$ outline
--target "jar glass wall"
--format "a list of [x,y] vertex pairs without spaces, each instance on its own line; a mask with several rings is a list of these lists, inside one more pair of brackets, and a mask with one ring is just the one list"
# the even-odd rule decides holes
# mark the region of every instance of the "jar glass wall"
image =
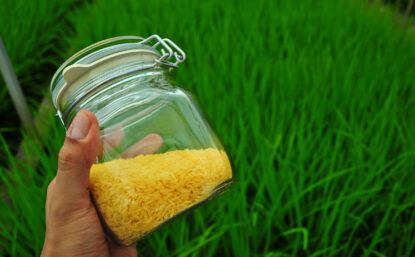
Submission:
[[68,127],[75,114],[82,109],[87,109],[95,114],[100,124],[101,142],[97,163],[91,168],[90,179],[92,197],[109,234],[122,245],[129,245],[173,219],[227,189],[232,180],[232,172],[229,159],[221,143],[199,109],[192,96],[181,88],[172,85],[169,81],[170,72],[154,60],[165,54],[142,44],[113,40],[110,46],[100,47],[79,58],[73,58],[69,64],[58,71],[52,83],[54,101],[65,126]]

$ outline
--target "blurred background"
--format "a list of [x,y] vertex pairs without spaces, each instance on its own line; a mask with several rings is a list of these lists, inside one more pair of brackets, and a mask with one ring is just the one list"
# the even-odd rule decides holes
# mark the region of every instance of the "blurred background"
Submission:
[[263,0],[250,1],[216,0],[209,1],[67,0],[2,0],[0,6],[0,33],[20,83],[34,121],[29,129],[24,129],[10,98],[4,79],[0,80],[0,256],[40,256],[45,231],[44,206],[47,186],[56,172],[57,158],[65,133],[50,104],[49,83],[58,66],[67,58],[84,47],[106,38],[123,35],[147,36],[157,34],[171,39],[186,51],[188,58],[177,71],[177,82],[194,93],[230,152],[237,178],[235,185],[230,192],[166,226],[138,243],[140,256],[415,256],[415,58],[414,1],[324,0],[279,1]]

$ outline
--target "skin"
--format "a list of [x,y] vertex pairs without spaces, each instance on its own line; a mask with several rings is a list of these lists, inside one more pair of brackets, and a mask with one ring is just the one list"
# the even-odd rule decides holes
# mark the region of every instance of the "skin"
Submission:
[[[109,256],[120,256],[126,257],[137,256],[137,251],[135,245],[127,247],[122,247],[117,245],[106,236],[95,207],[91,201],[89,185],[89,170],[99,153],[100,149],[99,126],[96,117],[89,111],[82,110],[78,113],[68,131],[64,144],[61,149],[59,154],[58,169],[56,177],[52,180],[48,187],[46,205],[46,233],[44,245],[41,257],[47,257],[58,256],[62,257],[67,256],[75,257],[80,256],[98,256],[102,257]],[[82,126],[83,133],[79,133],[79,128],[75,125],[75,120],[89,121],[89,126]]]

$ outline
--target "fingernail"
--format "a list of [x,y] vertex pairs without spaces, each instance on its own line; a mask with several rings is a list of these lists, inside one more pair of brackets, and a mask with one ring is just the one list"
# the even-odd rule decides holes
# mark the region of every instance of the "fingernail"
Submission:
[[86,137],[89,131],[90,126],[90,122],[89,118],[85,113],[81,111],[76,115],[69,128],[67,134],[68,137],[78,140]]

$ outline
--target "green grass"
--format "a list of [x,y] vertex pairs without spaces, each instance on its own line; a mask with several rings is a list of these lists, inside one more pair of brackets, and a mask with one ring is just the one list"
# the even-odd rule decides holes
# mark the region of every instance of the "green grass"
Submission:
[[[40,100],[48,89],[45,85],[50,81],[50,77],[56,68],[64,59],[56,53],[61,52],[63,47],[61,37],[67,34],[71,31],[65,19],[65,14],[78,0],[38,0],[34,1],[18,0],[7,0],[1,1],[0,8],[0,33],[20,83],[25,94],[31,111],[37,109]],[[21,138],[19,132],[20,122],[10,99],[7,88],[0,72],[0,114],[2,118],[0,125],[0,130],[4,135],[13,152],[15,152]],[[0,150],[0,164],[4,164],[6,159],[2,156],[6,154]]]
[[[45,231],[45,219],[44,210],[47,186],[56,173],[56,164],[58,156],[58,149],[64,138],[65,132],[63,127],[50,110],[48,115],[41,117],[40,121],[45,124],[50,124],[47,134],[50,136],[43,141],[44,146],[39,146],[38,141],[26,135],[22,138],[26,143],[24,148],[25,156],[30,159],[26,162],[22,162],[14,158],[7,146],[4,137],[0,134],[0,142],[11,164],[10,169],[0,166],[1,196],[6,198],[1,198],[0,203],[0,256],[39,256],[42,249]],[[30,160],[37,159],[37,167],[32,166]]]
[[[234,188],[228,193],[167,226],[138,243],[139,252],[145,256],[340,256],[415,256],[415,132],[415,41],[413,29],[404,28],[393,19],[394,14],[358,1],[307,0],[299,1],[171,1],[136,1],[98,0],[71,14],[71,20],[77,36],[64,39],[69,48],[66,56],[96,41],[110,37],[127,34],[145,36],[155,33],[170,38],[186,51],[188,58],[178,69],[177,81],[194,92],[227,147],[234,162],[236,181]],[[55,173],[57,152],[61,145],[64,133],[60,125],[55,122],[44,149],[28,149],[26,153],[40,156],[41,164],[38,168],[24,166],[13,173],[2,170],[1,175],[13,204],[10,209],[1,201],[0,221],[3,252],[12,256],[29,256],[39,253],[43,240],[43,208],[46,186]]]

